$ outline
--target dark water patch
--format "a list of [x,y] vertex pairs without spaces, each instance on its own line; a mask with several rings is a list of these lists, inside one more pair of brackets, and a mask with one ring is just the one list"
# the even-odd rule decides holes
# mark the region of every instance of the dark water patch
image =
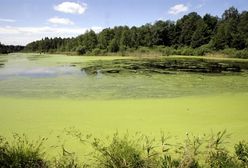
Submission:
[[89,74],[97,74],[97,71],[100,71],[105,74],[118,73],[124,72],[139,73],[147,72],[154,73],[165,74],[169,74],[174,71],[200,73],[215,73],[236,72],[240,72],[244,70],[248,69],[248,62],[239,62],[214,60],[202,59],[180,59],[175,59],[137,59],[123,60],[101,61],[96,61],[92,62],[87,66],[83,67],[82,70]]
[[2,59],[0,56],[0,68],[3,68],[8,61],[7,59]]

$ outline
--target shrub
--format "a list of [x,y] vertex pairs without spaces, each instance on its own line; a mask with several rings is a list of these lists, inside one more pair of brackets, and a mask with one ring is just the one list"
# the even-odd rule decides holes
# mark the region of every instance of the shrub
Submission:
[[94,49],[93,49],[91,53],[93,54],[91,55],[98,56],[102,55],[102,53],[101,49],[97,48],[96,48]]
[[77,47],[76,51],[78,55],[84,55],[86,53],[86,49],[85,46],[81,46]]
[[43,143],[45,140],[44,138],[35,142],[29,142],[26,137],[25,135],[20,136],[18,135],[14,135],[14,140],[10,145],[4,138],[0,138],[0,162],[1,168],[46,168],[49,166],[48,165],[44,158],[44,154],[42,151]]
[[234,158],[229,155],[228,152],[220,151],[218,151],[218,152],[210,154],[209,158],[209,162],[208,162],[210,167],[213,168],[237,168],[241,166],[234,160]]
[[234,148],[235,148],[235,152],[239,160],[240,160],[246,164],[248,167],[248,143],[244,141],[241,141],[243,142],[238,142],[240,143],[236,144]]
[[180,157],[181,159],[179,163],[179,167],[196,168],[200,167],[198,161],[199,161],[199,157],[198,157],[200,154],[200,148],[202,144],[203,143],[201,139],[197,137],[190,137],[188,134],[184,144],[178,147],[178,151],[176,151],[182,155]]
[[74,159],[74,158],[67,156],[63,156],[57,160],[54,161],[54,165],[52,166],[55,168],[77,168],[79,167],[75,160]]
[[161,166],[159,167],[164,168],[175,168],[179,167],[180,163],[180,160],[175,160],[169,155],[164,155],[161,159]]
[[[27,140],[26,136],[14,135],[14,140],[10,143],[4,138],[0,137],[0,168],[7,168],[78,168],[94,167],[105,168],[197,168],[201,167],[222,168],[248,168],[248,143],[243,141],[235,145],[235,155],[226,149],[225,146],[226,140],[230,137],[225,133],[227,131],[219,132],[215,135],[208,136],[204,136],[201,138],[187,135],[187,137],[183,144],[180,145],[176,144],[172,145],[168,143],[168,138],[163,135],[161,137],[161,142],[158,142],[148,137],[141,134],[137,134],[133,137],[128,134],[121,136],[117,133],[110,139],[108,138],[106,143],[101,139],[95,138],[90,135],[83,135],[80,131],[71,130],[67,131],[67,135],[71,135],[84,144],[92,145],[94,152],[89,154],[95,162],[90,163],[90,165],[80,163],[74,153],[68,151],[62,146],[63,153],[60,157],[49,161],[44,159],[44,152],[42,152],[43,143],[46,139],[40,139],[39,141],[31,142]],[[201,162],[205,159],[205,163]]]
[[205,55],[206,54],[211,52],[211,49],[209,45],[203,45],[200,47],[195,49],[194,55],[201,56]]
[[171,47],[165,47],[162,51],[162,55],[165,56],[175,55],[176,53],[175,49]]
[[178,49],[180,51],[180,55],[189,55],[187,56],[191,55],[194,55],[194,49],[189,47],[185,47]]
[[141,149],[138,148],[139,144],[139,143],[133,140],[129,140],[127,136],[125,138],[121,138],[116,134],[115,134],[111,142],[108,146],[101,144],[99,139],[95,139],[92,145],[94,148],[99,154],[96,158],[99,165],[99,167],[108,168],[112,168],[116,167],[121,168],[143,168],[145,164],[145,160],[142,157],[142,153]]
[[221,51],[221,52],[226,55],[231,57],[235,57],[237,50],[233,48],[227,48]]
[[208,141],[209,145],[208,143],[207,149],[208,149],[207,163],[210,167],[215,168],[233,168],[240,167],[240,166],[239,162],[234,158],[236,157],[231,156],[229,152],[226,150],[225,145],[227,143],[226,141],[229,137],[230,135],[227,134],[226,131],[222,131],[224,132],[218,132],[217,135],[212,135]]
[[132,53],[133,53],[137,50],[134,48],[127,48],[127,52]]
[[239,58],[248,59],[248,49],[243,49],[245,50],[240,50],[236,51],[235,56],[235,57]]
[[241,50],[234,49],[232,48],[227,48],[229,49],[225,49],[220,52],[222,53],[228,56],[228,57],[239,58],[247,59],[248,57],[248,51],[247,49]]
[[139,52],[144,54],[145,53],[150,53],[150,49],[146,47],[139,47],[138,50]]
[[52,167],[57,168],[73,168],[86,167],[86,165],[80,165],[78,161],[77,162],[77,158],[74,155],[74,153],[68,153],[63,147],[62,150],[63,148],[63,153],[61,157],[58,159],[54,159]]

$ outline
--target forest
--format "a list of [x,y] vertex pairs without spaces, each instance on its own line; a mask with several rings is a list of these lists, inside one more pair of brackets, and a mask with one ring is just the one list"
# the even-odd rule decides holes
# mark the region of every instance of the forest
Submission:
[[113,28],[109,28],[103,29],[100,33],[96,33],[92,30],[90,30],[85,33],[74,38],[59,38],[61,37],[51,38],[47,37],[41,40],[33,42],[27,45],[24,50],[26,52],[39,52],[60,53],[65,52],[72,53],[76,53],[80,55],[107,55],[110,53],[123,52],[131,52],[139,50],[143,53],[152,49],[158,48],[164,52],[164,55],[203,55],[208,52],[213,51],[223,51],[228,54],[232,54],[237,57],[245,58],[247,57],[248,41],[248,11],[239,12],[235,7],[231,7],[224,11],[221,18],[207,14],[202,17],[195,12],[190,13],[184,16],[180,19],[176,21],[165,21],[159,20],[152,24],[148,23],[139,27],[117,26]]
[[24,46],[21,46],[17,45],[19,46],[9,45],[4,45],[0,43],[0,54],[6,54],[14,52],[18,52],[24,49]]

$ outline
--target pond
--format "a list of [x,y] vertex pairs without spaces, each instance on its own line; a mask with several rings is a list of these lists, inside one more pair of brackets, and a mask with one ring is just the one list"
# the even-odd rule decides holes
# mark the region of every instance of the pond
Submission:
[[97,69],[96,73],[89,73],[86,69],[93,66],[98,66],[99,61],[103,64],[107,63],[109,67],[114,60],[133,60],[138,58],[113,56],[97,57],[87,57],[56,55],[23,54],[0,55],[0,134],[7,136],[15,132],[20,133],[25,133],[33,137],[45,136],[56,142],[56,138],[64,129],[73,127],[81,130],[85,133],[91,133],[97,136],[105,136],[118,131],[123,132],[127,131],[134,132],[139,131],[159,138],[161,130],[180,139],[185,137],[185,133],[201,134],[220,131],[225,129],[232,134],[231,143],[248,138],[248,73],[244,71],[232,73],[196,73],[180,71],[171,71],[167,73],[127,71],[109,71],[105,74],[101,69]]
[[[95,99],[103,100],[116,99],[135,99],[158,98],[168,98],[201,95],[208,95],[226,93],[242,93],[248,90],[247,80],[248,74],[246,73],[205,74],[201,73],[173,72],[166,74],[156,73],[152,72],[138,73],[125,72],[121,73],[102,73],[101,69],[97,70],[95,74],[90,74],[84,70],[87,65],[97,60],[101,60],[101,64],[105,61],[110,64],[115,60],[124,61],[124,57],[73,57],[57,55],[53,56],[45,55],[35,57],[35,55],[26,54],[16,54],[18,55],[2,56],[1,60],[4,60],[0,69],[0,87],[1,91],[0,96],[4,97],[35,98],[52,98],[87,99]],[[127,57],[125,60],[132,59]]]

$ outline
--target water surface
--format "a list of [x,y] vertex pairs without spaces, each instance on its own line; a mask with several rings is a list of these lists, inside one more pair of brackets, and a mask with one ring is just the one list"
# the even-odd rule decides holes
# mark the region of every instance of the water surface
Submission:
[[[104,136],[115,133],[116,131],[123,132],[127,131],[134,132],[138,131],[158,138],[162,130],[180,140],[185,137],[185,133],[192,133],[198,135],[205,133],[215,132],[226,129],[232,134],[231,142],[235,143],[240,140],[248,138],[248,75],[246,72],[234,73],[206,74],[177,72],[170,74],[148,73],[127,73],[105,74],[99,73],[91,75],[81,70],[93,61],[99,60],[128,59],[134,58],[114,57],[85,57],[54,55],[23,54],[0,55],[0,135],[9,135],[15,132],[21,133],[25,133],[32,137],[36,138],[42,136],[48,137],[52,142],[49,144],[54,144],[58,143],[57,135],[61,134],[65,128],[69,128],[73,127],[81,130],[85,134],[89,133],[98,136]],[[73,143],[70,137],[66,142],[68,143],[68,148],[72,148],[72,151],[79,150],[77,143]]]
[[[98,73],[94,75],[88,74],[80,69],[95,59],[111,59],[107,57],[100,58],[98,57],[77,57],[61,56],[37,55],[37,59],[34,55],[17,54],[17,55],[2,56],[1,60],[5,60],[4,64],[0,69],[0,96],[11,97],[18,97],[22,98],[26,97],[45,98],[60,98],[83,99],[93,99],[106,100],[113,99],[164,98],[168,98],[190,96],[229,93],[239,93],[246,92],[248,89],[247,81],[248,73],[214,74],[189,73],[181,72],[177,72],[173,74],[145,73],[146,74],[134,73],[104,74]],[[113,57],[112,59],[121,59]]]

